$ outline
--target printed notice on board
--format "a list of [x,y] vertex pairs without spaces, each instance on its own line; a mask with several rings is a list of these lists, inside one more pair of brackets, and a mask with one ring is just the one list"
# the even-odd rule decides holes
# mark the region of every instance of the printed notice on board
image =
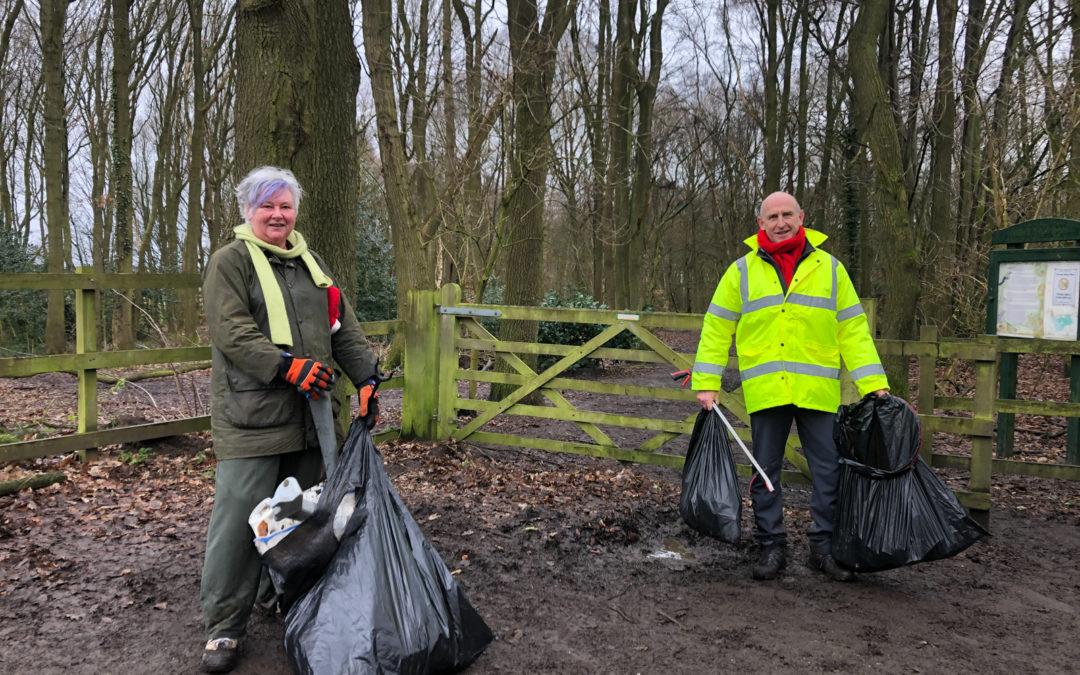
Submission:
[[1078,336],[1078,306],[1080,302],[1080,261],[1056,262],[1010,262],[1001,264],[999,274],[997,334],[1001,336],[1069,340],[1076,340]]

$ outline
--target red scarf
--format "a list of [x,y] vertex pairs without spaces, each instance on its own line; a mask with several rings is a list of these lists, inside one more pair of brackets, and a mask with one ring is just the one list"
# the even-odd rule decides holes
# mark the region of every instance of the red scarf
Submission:
[[768,237],[764,229],[760,229],[758,233],[758,241],[759,247],[770,255],[779,267],[787,286],[790,286],[797,263],[805,246],[805,229],[800,227],[795,236],[780,242],[772,242]]

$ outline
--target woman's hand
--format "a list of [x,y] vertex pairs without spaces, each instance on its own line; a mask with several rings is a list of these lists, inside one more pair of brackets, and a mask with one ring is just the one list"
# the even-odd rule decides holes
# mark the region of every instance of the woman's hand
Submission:
[[319,392],[329,392],[333,389],[334,375],[331,367],[313,359],[298,358],[283,352],[279,366],[279,372],[283,379],[296,386],[299,391],[309,398],[319,399]]

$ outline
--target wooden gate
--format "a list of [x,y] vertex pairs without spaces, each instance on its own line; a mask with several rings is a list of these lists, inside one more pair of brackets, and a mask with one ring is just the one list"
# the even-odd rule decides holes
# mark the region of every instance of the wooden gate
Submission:
[[[568,377],[569,370],[583,358],[604,359],[633,364],[659,364],[652,371],[681,371],[692,367],[694,354],[678,352],[663,341],[656,330],[700,330],[701,315],[686,314],[462,304],[460,287],[450,284],[437,292],[416,292],[412,303],[429,307],[429,326],[415,326],[415,333],[407,337],[405,409],[434,410],[431,416],[403,413],[403,435],[463,440],[580,454],[680,468],[685,458],[663,450],[670,441],[690,432],[699,409],[693,392],[673,382],[661,386]],[[496,338],[482,322],[494,320],[550,321],[597,325],[599,334],[580,345],[510,342]],[[569,391],[685,402],[685,415],[678,419],[632,416],[575,407],[566,396]],[[574,424],[592,442],[580,442],[502,432],[484,428],[504,415],[531,417],[548,422],[537,427],[541,430],[555,420]],[[749,419],[739,390],[721,393],[721,404],[744,424],[736,431],[742,439],[749,439]],[[785,481],[807,482],[809,474],[804,457],[797,451],[798,436],[790,437],[786,456],[798,472],[784,472]],[[511,385],[513,392],[496,402],[476,397],[476,383]],[[629,445],[617,443],[603,427],[645,430],[648,438]],[[489,362],[500,359],[514,372],[499,372],[478,366],[475,359],[463,365],[463,354],[484,354]],[[537,372],[520,355],[551,355],[558,361]],[[631,333],[639,345],[632,349],[612,347],[607,344],[622,333]],[[438,350],[420,348],[419,342],[438,341]],[[535,394],[547,402],[539,405],[528,397]],[[749,476],[751,467],[740,465],[740,472]],[[419,319],[420,309],[410,319]]]

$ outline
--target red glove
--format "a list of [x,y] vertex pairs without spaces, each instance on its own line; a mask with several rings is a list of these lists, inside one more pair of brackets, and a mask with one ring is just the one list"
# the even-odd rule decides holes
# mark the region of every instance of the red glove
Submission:
[[329,366],[313,359],[298,358],[283,352],[279,369],[279,374],[288,382],[297,386],[298,390],[310,398],[319,399],[319,392],[328,392],[332,390],[334,381],[333,371]]

